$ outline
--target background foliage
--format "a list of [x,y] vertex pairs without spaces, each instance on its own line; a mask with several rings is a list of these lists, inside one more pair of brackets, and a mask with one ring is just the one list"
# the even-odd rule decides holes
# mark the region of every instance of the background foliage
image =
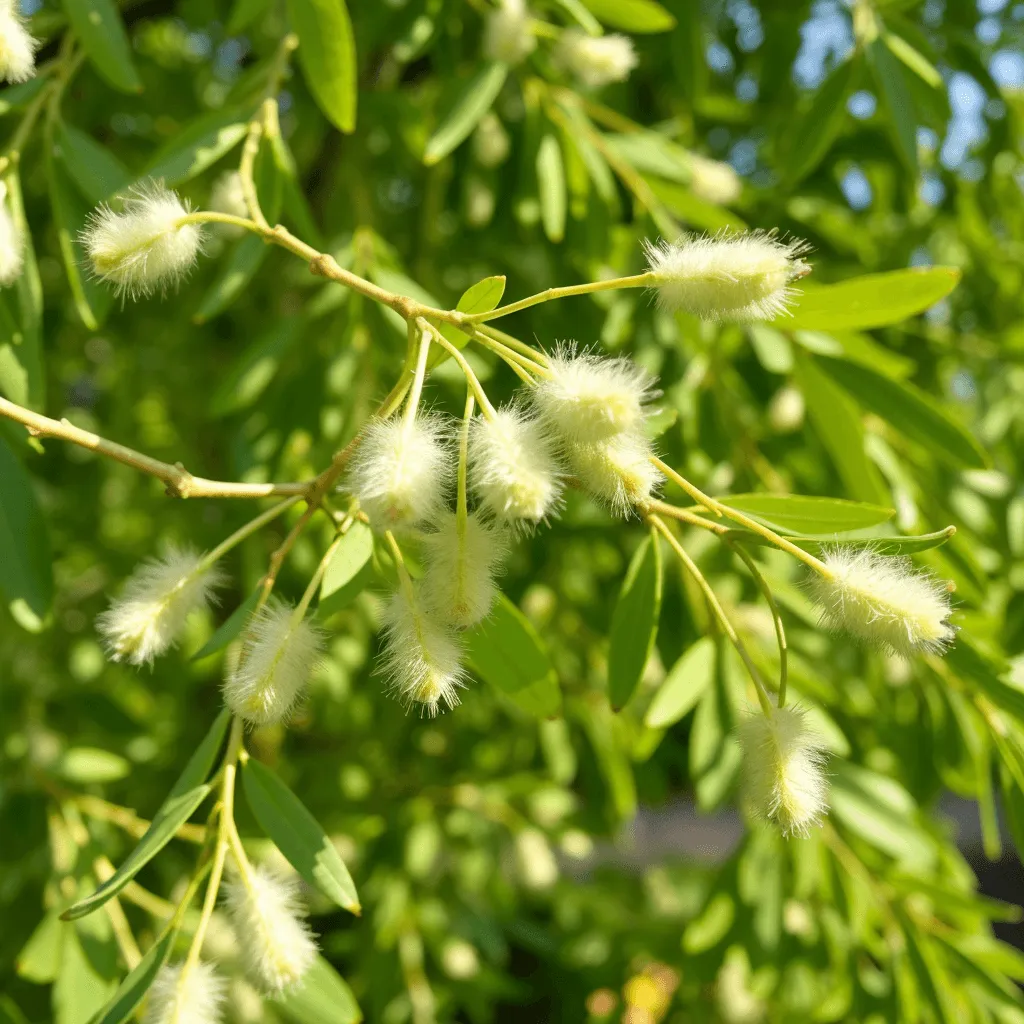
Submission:
[[[666,563],[655,646],[635,695],[618,714],[609,703],[609,643],[620,584],[644,534],[574,495],[562,519],[518,545],[502,587],[537,637],[534,690],[516,695],[477,681],[454,714],[423,722],[386,697],[373,670],[381,587],[371,564],[320,609],[333,631],[329,654],[295,723],[251,736],[254,754],[277,770],[329,831],[360,889],[362,918],[312,900],[322,946],[369,1020],[986,1021],[1019,1021],[1024,956],[993,938],[991,922],[1016,918],[1016,908],[975,895],[976,880],[937,801],[948,791],[976,802],[985,854],[1020,885],[1012,850],[1024,837],[1024,617],[1022,291],[1021,8],[994,0],[856,3],[537,0],[534,13],[550,22],[633,32],[641,63],[628,82],[582,99],[552,63],[546,43],[519,69],[494,69],[480,53],[484,0],[350,1],[351,36],[334,0],[182,0],[178,3],[66,0],[33,13],[45,60],[74,32],[87,59],[21,146],[20,178],[38,273],[0,297],[0,389],[7,397],[215,479],[292,480],[318,473],[391,385],[401,363],[405,331],[369,301],[312,277],[300,262],[253,239],[214,238],[200,268],[177,294],[123,307],[81,272],[75,238],[88,209],[142,175],[162,176],[201,206],[220,170],[235,166],[245,124],[264,95],[279,95],[286,150],[262,156],[264,199],[296,233],[384,286],[450,307],[480,277],[506,274],[510,299],[558,284],[640,270],[640,239],[738,226],[776,227],[812,242],[814,273],[795,319],[744,329],[667,316],[636,291],[544,304],[509,319],[508,330],[546,346],[566,337],[633,356],[662,379],[661,451],[708,492],[839,495],[896,509],[891,534],[957,533],[918,544],[920,562],[957,583],[959,640],[947,658],[904,664],[821,635],[790,563],[764,556],[789,626],[794,689],[811,702],[832,750],[833,813],[826,828],[789,841],[756,827],[731,844],[706,814],[732,805],[739,751],[730,731],[749,695],[694,589]],[[123,976],[106,916],[61,924],[56,912],[90,883],[97,856],[120,863],[133,841],[114,825],[78,815],[67,794],[95,794],[151,817],[218,711],[221,653],[193,659],[219,621],[195,621],[184,647],[146,673],[106,662],[92,624],[120,580],[170,538],[209,548],[246,519],[237,502],[170,500],[153,479],[0,422],[0,705],[4,719],[0,802],[0,1020],[87,1022]],[[687,541],[769,671],[775,657],[771,621],[748,578],[704,535]],[[288,522],[261,533],[234,555],[220,622],[252,592]],[[355,1020],[343,998],[317,1011],[253,1006],[236,987],[232,1012],[243,1019]],[[136,880],[165,896],[191,871],[192,849],[174,842]],[[675,853],[629,845],[638,806],[674,820]],[[300,594],[328,538],[311,529],[283,570],[282,591]],[[0,114],[9,139],[39,92],[40,81],[0,91]],[[692,153],[728,161],[743,178],[736,195],[713,194]],[[458,413],[464,385],[450,363],[431,376],[430,401]],[[468,353],[493,396],[510,395],[515,379],[484,352]],[[948,270],[868,282],[815,297],[818,287],[866,273],[953,266]],[[127,915],[143,941],[159,922],[128,903]],[[814,517],[789,523],[795,533],[830,534],[837,527]],[[483,647],[473,658],[491,684],[502,681]],[[242,800],[242,834],[261,834]]]

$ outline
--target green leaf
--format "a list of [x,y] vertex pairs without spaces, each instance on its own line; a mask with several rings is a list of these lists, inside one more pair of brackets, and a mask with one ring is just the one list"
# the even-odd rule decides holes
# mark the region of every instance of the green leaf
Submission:
[[682,719],[694,708],[715,678],[715,645],[712,637],[702,637],[682,655],[668,673],[654,697],[646,712],[644,722],[650,728],[665,728]]
[[56,133],[56,141],[60,157],[69,176],[74,182],[85,199],[94,206],[106,201],[132,181],[133,175],[113,153],[76,127],[60,121]]
[[1004,681],[1002,677],[1006,671],[1006,667],[985,654],[966,636],[961,635],[956,642],[946,653],[946,659],[949,666],[961,679],[973,684],[972,688],[979,690],[995,705],[1014,716],[1020,724],[1024,726],[1024,691]]
[[240,33],[253,21],[267,10],[270,6],[272,0],[235,0],[227,25],[226,31],[228,35],[236,35]]
[[122,20],[114,0],[63,0],[64,9],[70,23],[86,54],[100,76],[116,89],[129,93],[142,91],[142,83],[132,61],[131,46]]
[[[504,293],[506,279],[503,274],[485,278],[477,282],[465,291],[458,301],[456,310],[466,313],[478,313],[489,312],[498,306]],[[440,328],[445,337],[461,350],[469,341],[468,335],[449,324],[445,323]],[[449,354],[439,346],[435,346],[431,354],[428,366],[432,367],[449,358]]]
[[908,170],[916,178],[918,171],[917,144],[917,120],[914,100],[908,84],[903,66],[886,43],[883,37],[879,36],[867,43],[865,49],[869,64],[877,84],[886,123],[898,154]]
[[299,986],[282,996],[271,998],[274,1006],[296,1024],[356,1024],[364,1018],[349,987],[333,968],[321,955],[316,960],[304,975]]
[[75,920],[93,912],[122,890],[132,879],[173,837],[178,828],[187,821],[209,793],[211,787],[203,782],[208,776],[223,740],[230,716],[226,708],[218,715],[207,734],[193,754],[164,802],[155,814],[149,827],[136,846],[111,877],[90,895],[66,910],[61,916],[66,920]]
[[532,624],[504,595],[499,595],[490,616],[465,633],[468,661],[475,672],[486,682],[509,697],[524,710],[539,717],[554,717],[560,714],[562,698],[558,680],[545,646]]
[[69,284],[77,312],[85,326],[93,331],[98,329],[112,302],[112,293],[108,287],[96,281],[81,269],[90,265],[80,242],[80,234],[88,220],[89,208],[72,186],[63,165],[51,156],[46,161],[55,226]]
[[[275,377],[283,360],[301,336],[303,323],[300,317],[285,317],[276,322],[244,351],[219,383],[211,399],[210,414],[219,417],[228,415],[250,407],[263,393]],[[262,242],[254,238],[258,246],[264,247]]]
[[809,357],[796,353],[795,376],[802,392],[811,421],[834,464],[847,492],[857,499],[878,505],[885,501],[885,490],[878,472],[866,456],[861,412],[851,398],[825,375]]
[[783,315],[774,322],[783,329],[839,330],[875,328],[895,324],[926,310],[950,293],[958,284],[962,273],[954,267],[911,268],[862,276],[837,284],[805,288],[791,307],[791,316]]
[[42,287],[31,234],[25,215],[19,174],[12,170],[6,177],[11,215],[23,247],[23,268],[14,288],[17,295],[21,335],[17,361],[25,376],[26,401],[22,403],[36,410],[42,410],[44,398],[44,378],[42,344],[42,314],[43,302]]
[[147,951],[139,962],[124,979],[111,999],[91,1020],[91,1024],[121,1024],[131,1018],[134,1010],[138,1007],[154,980],[160,969],[168,959],[177,934],[177,929],[172,929],[165,932]]
[[261,238],[253,234],[248,234],[239,241],[223,264],[217,277],[204,296],[192,318],[194,323],[201,324],[218,315],[230,306],[251,282],[267,253],[267,245]]
[[356,914],[361,910],[355,886],[348,870],[334,846],[315,819],[281,779],[271,769],[250,757],[245,763],[242,773],[243,788],[250,807],[261,828],[302,876],[340,906]]
[[655,536],[648,536],[635,553],[622,585],[611,623],[608,662],[608,682],[610,699],[614,709],[619,710],[630,700],[639,682],[656,639],[662,592],[662,568],[660,546]]
[[261,590],[258,586],[232,613],[199,650],[189,660],[194,662],[201,660],[225,648],[240,635],[256,606]]
[[686,926],[682,938],[682,949],[686,954],[695,955],[706,952],[718,944],[725,938],[732,926],[735,916],[735,900],[729,892],[720,891],[713,894],[701,913]]
[[180,184],[195,177],[222,157],[246,136],[251,109],[234,109],[217,111],[200,117],[183,128],[156,153],[142,177],[162,180],[169,186]]
[[551,132],[544,136],[539,145],[536,160],[536,166],[542,222],[547,239],[556,244],[564,239],[567,207],[566,180],[562,152],[556,136]]
[[36,984],[47,984],[55,980],[59,971],[61,945],[64,926],[57,911],[53,910],[46,914],[32,933],[25,945],[18,954],[15,963],[15,970],[18,976]]
[[883,375],[862,364],[828,357],[817,357],[816,362],[834,380],[857,400],[860,405],[888,422],[898,431],[954,465],[966,468],[985,468],[989,461],[986,452],[967,430],[948,414],[940,403],[912,384]]
[[49,539],[45,521],[36,501],[30,478],[24,467],[4,441],[0,437],[0,589],[8,603],[20,612],[14,616],[27,628],[39,629],[48,616],[53,596],[53,580]]
[[935,89],[943,89],[943,81],[941,75],[934,65],[915,48],[903,37],[887,31],[882,37],[889,50],[925,83]]
[[49,83],[50,79],[43,75],[38,75],[25,82],[0,89],[0,116],[6,115],[12,110],[23,109],[29,105]]
[[317,614],[323,617],[329,616],[347,605],[363,588],[368,576],[365,570],[370,567],[373,553],[373,535],[369,526],[356,519],[342,539],[325,571],[321,584]]
[[357,57],[351,21],[344,0],[288,0],[287,8],[289,20],[300,41],[298,53],[300,65],[310,91],[324,115],[341,131],[347,133],[354,131],[356,123],[358,72]]
[[784,174],[789,186],[796,185],[815,169],[828,152],[848,117],[846,102],[855,80],[856,65],[853,59],[847,59],[832,70],[816,92],[807,110],[797,114],[785,139]]
[[782,533],[838,533],[867,528],[887,521],[895,515],[895,510],[882,506],[834,498],[793,495],[761,494],[728,495],[722,499],[723,504],[745,513]]
[[106,972],[99,969],[90,953],[99,953],[98,959],[104,961],[103,967],[108,967],[112,955],[117,956],[108,919],[101,917],[100,934],[95,937],[82,934],[74,926],[64,925],[60,968],[52,992],[55,1024],[85,1024],[108,1000],[116,985],[114,980],[105,976]]
[[[823,548],[833,548],[839,546],[864,547],[883,555],[904,555],[920,552],[941,546],[956,534],[956,527],[950,526],[942,530],[915,536],[876,537],[859,535],[855,537],[844,537],[832,535],[813,536],[792,534],[786,534],[786,539],[812,554],[820,554]],[[757,534],[741,528],[728,531],[723,537],[757,545],[774,546],[771,542]]]
[[584,6],[606,25],[615,28],[636,33],[658,33],[668,31],[675,27],[676,19],[670,12],[654,0],[582,0]]
[[436,164],[462,143],[492,106],[504,83],[508,72],[507,66],[500,63],[485,64],[459,92],[453,105],[447,110],[438,126],[428,141],[424,153],[423,160],[426,165]]
[[90,747],[72,747],[64,752],[55,767],[57,773],[67,780],[79,785],[98,784],[112,782],[126,777],[131,771],[131,764],[122,756],[106,750]]
[[865,841],[902,863],[924,868],[935,861],[935,843],[916,822],[918,816],[917,807],[909,793],[892,779],[835,757],[829,763],[831,813],[838,822]]

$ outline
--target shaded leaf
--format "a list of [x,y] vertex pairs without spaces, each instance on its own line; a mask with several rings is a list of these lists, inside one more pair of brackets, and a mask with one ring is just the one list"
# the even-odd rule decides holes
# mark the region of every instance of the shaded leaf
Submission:
[[635,553],[622,585],[611,623],[608,663],[608,677],[609,695],[613,708],[618,710],[628,702],[637,687],[656,638],[662,591],[662,568],[660,547],[655,536],[649,536]]
[[168,930],[150,947],[134,969],[125,977],[109,1002],[92,1019],[91,1024],[121,1024],[131,1018],[134,1010],[138,1007],[162,966],[168,959],[177,934],[177,930]]
[[225,648],[240,635],[255,608],[262,588],[257,588],[232,613],[199,650],[191,657],[190,661],[199,661]]
[[454,103],[447,111],[426,145],[423,160],[426,165],[436,164],[462,143],[492,106],[504,83],[508,72],[507,65],[492,62],[483,66],[457,95]]
[[142,83],[132,61],[131,48],[123,21],[114,0],[63,0],[63,6],[68,19],[92,64],[101,77],[118,90],[129,93],[142,91]]
[[251,114],[251,110],[221,110],[200,117],[187,125],[157,152],[143,176],[163,180],[169,187],[191,179],[209,167],[242,141],[247,132],[247,123]]

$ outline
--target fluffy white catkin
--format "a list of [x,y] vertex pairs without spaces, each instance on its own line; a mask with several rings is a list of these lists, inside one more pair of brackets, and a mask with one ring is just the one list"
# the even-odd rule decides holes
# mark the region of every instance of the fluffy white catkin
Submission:
[[822,558],[830,576],[812,573],[808,586],[827,626],[879,645],[906,658],[918,652],[939,652],[952,642],[956,631],[948,622],[951,611],[950,593],[945,584],[927,573],[916,571],[909,558],[885,556],[871,550],[839,546],[823,551]]
[[761,819],[779,824],[784,835],[804,834],[826,814],[828,803],[828,785],[824,770],[825,755],[820,738],[807,727],[805,711],[791,705],[781,708],[772,708],[769,714],[754,710],[740,726],[739,735],[743,753],[743,776],[745,795],[751,807]]
[[229,913],[237,935],[248,974],[263,991],[274,996],[296,985],[317,958],[317,948],[315,939],[305,919],[305,910],[300,901],[296,879],[262,867],[254,867],[245,878],[240,872],[226,883],[225,894]]
[[447,426],[441,416],[418,416],[410,425],[400,419],[376,420],[370,423],[352,461],[347,484],[369,517],[373,527],[380,531],[410,528],[421,522],[434,519],[443,508],[453,469]]
[[430,612],[415,589],[411,595],[402,586],[392,597],[385,609],[384,616],[385,641],[381,656],[382,670],[390,689],[407,705],[419,704],[424,715],[435,716],[443,705],[453,709],[459,702],[459,690],[464,684],[465,673],[462,664],[463,649],[458,635],[453,628]]
[[29,33],[19,13],[16,0],[0,0],[0,79],[14,84],[26,81],[35,75],[35,53],[39,43]]
[[660,471],[651,463],[652,445],[643,434],[636,432],[631,434],[620,434],[603,441],[569,444],[565,449],[565,455],[573,474],[592,495],[606,504],[616,516],[629,516],[636,505],[649,499],[661,480]]
[[181,981],[182,963],[166,964],[159,970],[148,992],[144,1024],[220,1024],[225,993],[225,982],[210,964],[199,960]]
[[505,541],[500,531],[474,511],[468,515],[463,530],[459,530],[457,517],[451,513],[444,513],[435,532],[424,536],[423,541],[426,559],[426,571],[420,587],[424,602],[429,611],[452,626],[467,628],[488,616],[497,594],[494,575],[506,553]]
[[644,243],[659,302],[666,310],[687,312],[709,320],[751,321],[772,319],[785,312],[795,293],[790,284],[810,272],[810,266],[800,257],[808,251],[808,245],[801,240],[782,241],[772,233],[757,231],[746,234],[723,233],[708,237],[685,238],[675,242]]
[[638,62],[632,41],[626,36],[618,34],[608,34],[595,37],[578,28],[569,28],[562,32],[554,54],[556,62],[569,71],[584,85],[591,88],[598,88],[614,82],[625,81]]
[[654,381],[648,372],[626,358],[606,358],[590,353],[577,353],[573,345],[561,346],[548,360],[549,376],[538,380],[531,392],[531,399],[540,419],[566,442],[599,441],[620,433],[636,431],[642,427],[645,415],[644,404],[655,397]]
[[189,614],[194,610],[209,605],[214,589],[223,583],[223,574],[215,567],[200,571],[203,555],[188,548],[170,548],[164,556],[147,561],[139,566],[125,584],[120,595],[97,620],[97,627],[113,661],[126,661],[136,666],[149,663],[172,647],[180,637]]
[[237,664],[225,677],[223,691],[225,702],[232,711],[251,725],[263,726],[284,721],[290,714],[301,695],[322,651],[323,635],[308,616],[296,619],[292,606],[279,599],[273,598],[254,615],[246,629],[245,639]]
[[155,182],[134,186],[123,200],[123,209],[119,213],[104,204],[94,211],[82,233],[81,239],[96,276],[114,285],[118,294],[134,298],[177,283],[189,272],[202,248],[202,230],[199,224],[179,224],[191,210],[174,192]]
[[529,417],[519,409],[509,406],[497,411],[493,419],[478,418],[473,421],[469,446],[469,480],[473,491],[485,509],[500,521],[513,525],[537,524],[558,506],[562,490],[561,477],[550,433],[540,421]]
[[500,0],[498,7],[489,13],[485,25],[483,45],[485,56],[490,60],[514,66],[520,63],[536,49],[536,39],[531,30],[531,15],[524,0]]
[[21,276],[24,260],[24,241],[18,229],[11,211],[7,183],[0,183],[0,286],[10,286]]

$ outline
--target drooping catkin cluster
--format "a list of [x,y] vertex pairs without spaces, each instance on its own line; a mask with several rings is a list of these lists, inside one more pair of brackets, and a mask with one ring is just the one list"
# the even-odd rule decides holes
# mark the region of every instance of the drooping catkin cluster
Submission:
[[35,54],[39,44],[29,33],[22,18],[19,13],[17,0],[0,0],[0,79],[13,84],[24,82],[35,76]]
[[299,700],[323,649],[323,634],[310,618],[280,599],[273,598],[253,615],[247,626],[238,660],[225,677],[223,688],[225,702],[232,711],[252,726],[265,726],[286,720]]
[[637,505],[650,498],[661,477],[651,460],[652,446],[644,432],[645,404],[656,395],[653,378],[644,370],[624,358],[606,359],[590,353],[577,353],[572,345],[563,347],[549,359],[550,376],[537,382],[530,397],[541,422],[549,429],[570,472],[592,495],[605,503],[617,515],[626,516]]
[[743,779],[745,795],[752,810],[763,820],[778,824],[784,835],[804,834],[825,815],[828,804],[828,785],[824,770],[825,756],[821,740],[807,725],[805,712],[797,706],[790,705],[765,712],[755,709],[739,727],[739,736],[743,753]]
[[248,975],[267,994],[278,995],[295,986],[315,961],[317,954],[315,938],[306,921],[305,912],[299,897],[297,879],[263,867],[246,867],[226,883],[225,892],[228,911],[236,932]]
[[96,621],[112,660],[129,662],[134,665],[150,664],[174,645],[180,637],[190,612],[209,605],[215,588],[224,582],[223,574],[214,566],[204,566],[202,555],[188,548],[170,548],[164,556],[144,562],[126,582],[121,594]]
[[524,0],[500,0],[499,5],[488,15],[485,25],[483,44],[485,56],[490,60],[513,66],[519,64],[535,50],[537,43],[531,27],[531,15]]
[[104,204],[91,214],[81,239],[96,276],[114,285],[117,294],[135,298],[178,283],[190,270],[202,248],[202,230],[200,224],[182,223],[191,210],[176,194],[156,181],[132,187],[123,199],[120,213]]
[[556,46],[554,55],[556,63],[574,75],[584,86],[595,89],[616,82],[625,81],[637,64],[637,57],[631,39],[625,35],[613,34],[593,36],[579,28],[570,28],[563,31]]
[[727,319],[737,321],[772,319],[786,311],[795,294],[792,283],[810,272],[810,267],[802,258],[810,249],[802,240],[783,241],[773,232],[755,231],[743,234],[724,232],[711,236],[681,239],[674,242],[644,243],[659,304],[666,310],[687,312],[709,320]]
[[822,553],[826,573],[813,572],[807,583],[812,596],[821,611],[822,621],[831,629],[848,633],[904,657],[923,652],[940,652],[953,641],[955,630],[948,620],[952,612],[949,589],[946,584],[927,573],[916,571],[909,558],[882,555],[872,550],[837,546]]
[[165,964],[158,972],[148,992],[144,1024],[220,1024],[225,996],[225,982],[209,963],[198,961],[183,975],[184,963]]

